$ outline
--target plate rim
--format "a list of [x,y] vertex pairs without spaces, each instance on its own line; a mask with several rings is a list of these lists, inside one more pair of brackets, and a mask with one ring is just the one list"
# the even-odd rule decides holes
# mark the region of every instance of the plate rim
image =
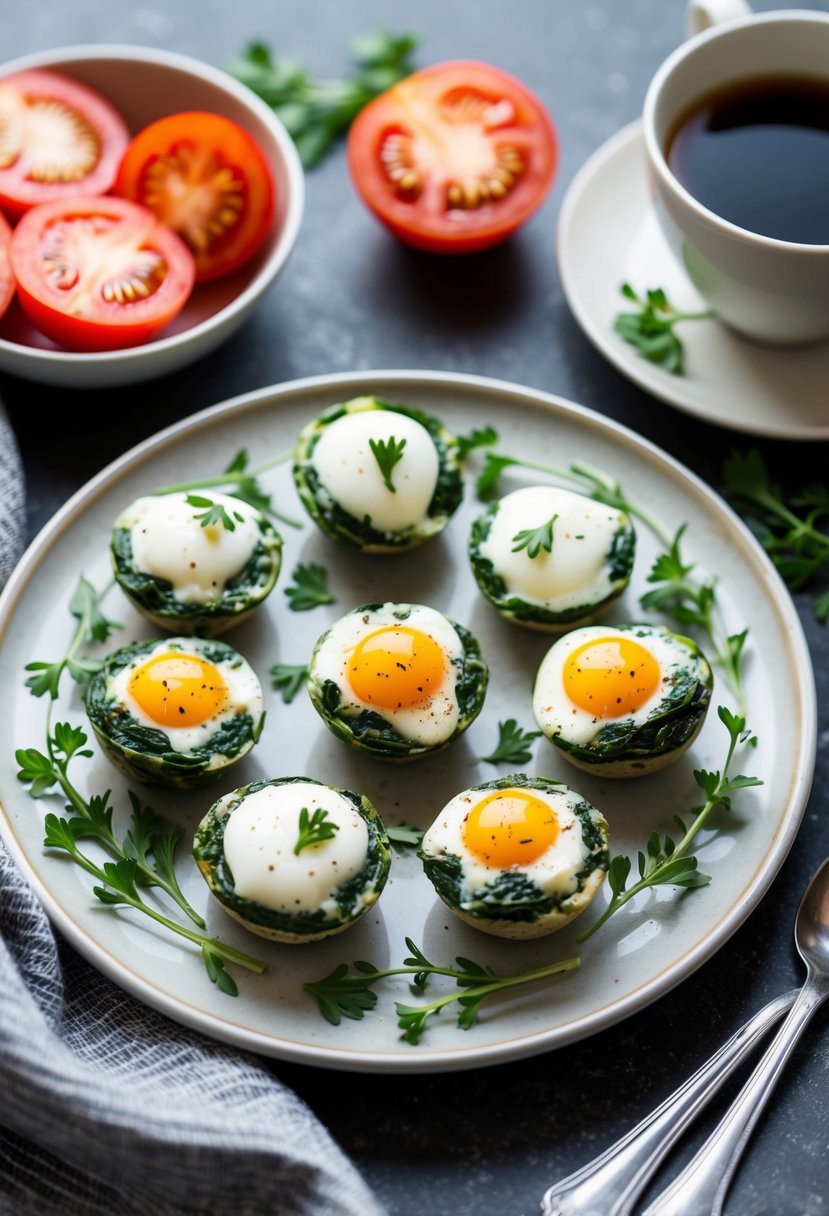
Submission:
[[615,132],[593,151],[573,176],[561,205],[556,228],[556,259],[564,296],[577,323],[599,353],[629,380],[655,397],[693,417],[706,423],[760,437],[783,439],[791,441],[829,440],[829,418],[824,425],[799,424],[793,427],[783,423],[752,424],[751,418],[725,419],[699,406],[681,390],[681,377],[660,374],[660,369],[625,346],[611,340],[611,336],[599,325],[578,289],[579,275],[568,246],[568,237],[583,195],[597,173],[601,172],[614,157],[622,155],[643,140],[641,118],[636,118]]
[[775,591],[769,594],[789,626],[791,643],[802,662],[798,664],[805,764],[797,771],[790,800],[797,810],[777,832],[767,858],[750,885],[749,895],[739,907],[728,906],[710,934],[657,977],[626,995],[562,1027],[522,1035],[518,1038],[466,1049],[422,1047],[409,1057],[386,1051],[368,1053],[364,1049],[316,1047],[270,1036],[223,1021],[219,1016],[161,991],[150,981],[127,969],[71,918],[31,866],[7,818],[0,791],[0,835],[53,924],[87,960],[121,988],[172,1019],[214,1039],[273,1058],[335,1070],[407,1074],[465,1070],[522,1059],[577,1042],[614,1025],[653,1003],[688,977],[723,946],[763,898],[789,853],[803,819],[814,773],[817,739],[817,698],[810,652],[796,608],[779,574],[746,525],[723,498],[698,475],[651,440],[622,423],[560,395],[511,381],[482,375],[413,369],[371,369],[363,371],[335,372],[293,379],[245,392],[197,411],[140,440],[79,487],[40,529],[26,549],[0,596],[0,647],[13,617],[16,605],[50,547],[77,513],[134,466],[176,440],[236,411],[261,408],[301,394],[358,385],[370,392],[378,383],[467,389],[521,398],[528,405],[567,414],[645,453],[728,518],[744,536],[755,560]]

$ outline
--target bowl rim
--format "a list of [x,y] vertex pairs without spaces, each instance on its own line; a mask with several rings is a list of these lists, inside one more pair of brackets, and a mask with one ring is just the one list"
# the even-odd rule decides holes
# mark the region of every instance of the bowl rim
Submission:
[[282,269],[296,243],[304,211],[305,195],[304,172],[295,144],[278,116],[251,90],[222,69],[185,53],[138,44],[112,43],[80,43],[21,55],[0,64],[0,79],[31,69],[60,69],[62,65],[84,60],[139,62],[185,72],[204,80],[236,98],[268,127],[282,155],[288,181],[287,202],[283,225],[274,250],[251,281],[233,300],[213,315],[185,330],[138,346],[111,351],[80,352],[42,349],[0,338],[0,356],[6,354],[23,365],[32,363],[38,366],[69,364],[74,367],[91,369],[102,364],[108,368],[131,363],[151,353],[161,357],[195,341],[203,340],[214,331],[241,318]]

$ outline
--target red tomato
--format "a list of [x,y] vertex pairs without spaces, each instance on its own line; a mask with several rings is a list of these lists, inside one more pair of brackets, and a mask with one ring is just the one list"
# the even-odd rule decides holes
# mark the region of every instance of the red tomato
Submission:
[[11,236],[10,257],[20,303],[31,322],[50,338],[68,349],[83,351],[111,350],[138,345],[152,338],[181,311],[192,290],[195,277],[194,259],[182,241],[147,209],[123,199],[106,196],[82,196],[32,207],[19,221]]
[[4,315],[10,304],[15,292],[16,284],[9,257],[9,246],[13,230],[0,212],[0,318]]
[[114,192],[149,207],[187,243],[195,258],[199,283],[225,275],[243,264],[261,247],[271,228],[274,216],[274,185],[270,168],[257,142],[237,123],[214,113],[197,111],[172,114],[149,125],[132,139],[122,161]]
[[420,249],[442,253],[470,253],[496,245],[512,234],[540,206],[552,184],[558,164],[558,139],[552,120],[539,99],[525,85],[499,68],[475,61],[450,61],[417,71],[375,99],[360,112],[350,128],[347,149],[349,168],[356,188],[369,209],[401,240]]
[[130,135],[123,119],[109,101],[85,84],[55,71],[31,70],[13,74],[0,80],[0,206],[14,219],[31,206],[72,195],[104,193],[111,188]]

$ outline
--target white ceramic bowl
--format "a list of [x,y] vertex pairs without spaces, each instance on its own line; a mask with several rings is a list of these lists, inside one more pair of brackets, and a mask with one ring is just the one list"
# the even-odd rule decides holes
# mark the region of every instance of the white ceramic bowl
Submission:
[[62,350],[30,325],[15,302],[3,320],[0,341],[0,370],[39,382],[73,388],[106,387],[147,380],[174,371],[213,350],[240,326],[281,271],[296,241],[304,207],[304,175],[295,147],[280,120],[254,93],[220,69],[184,55],[147,47],[104,44],[71,47],[32,54],[0,65],[0,77],[30,68],[49,68],[77,78],[100,91],[117,107],[133,133],[164,115],[183,110],[204,110],[219,113],[237,122],[260,143],[275,177],[276,216],[272,234],[259,254],[233,274],[197,287],[181,313],[159,338],[141,346],[112,352],[79,353]]

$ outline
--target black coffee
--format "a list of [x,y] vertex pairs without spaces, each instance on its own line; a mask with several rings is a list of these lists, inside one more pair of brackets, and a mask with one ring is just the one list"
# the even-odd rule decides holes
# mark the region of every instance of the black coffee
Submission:
[[700,99],[677,123],[667,142],[667,160],[676,178],[703,205],[721,217],[749,231],[785,241],[812,244],[829,244],[829,80],[802,76],[774,76],[748,80]]

